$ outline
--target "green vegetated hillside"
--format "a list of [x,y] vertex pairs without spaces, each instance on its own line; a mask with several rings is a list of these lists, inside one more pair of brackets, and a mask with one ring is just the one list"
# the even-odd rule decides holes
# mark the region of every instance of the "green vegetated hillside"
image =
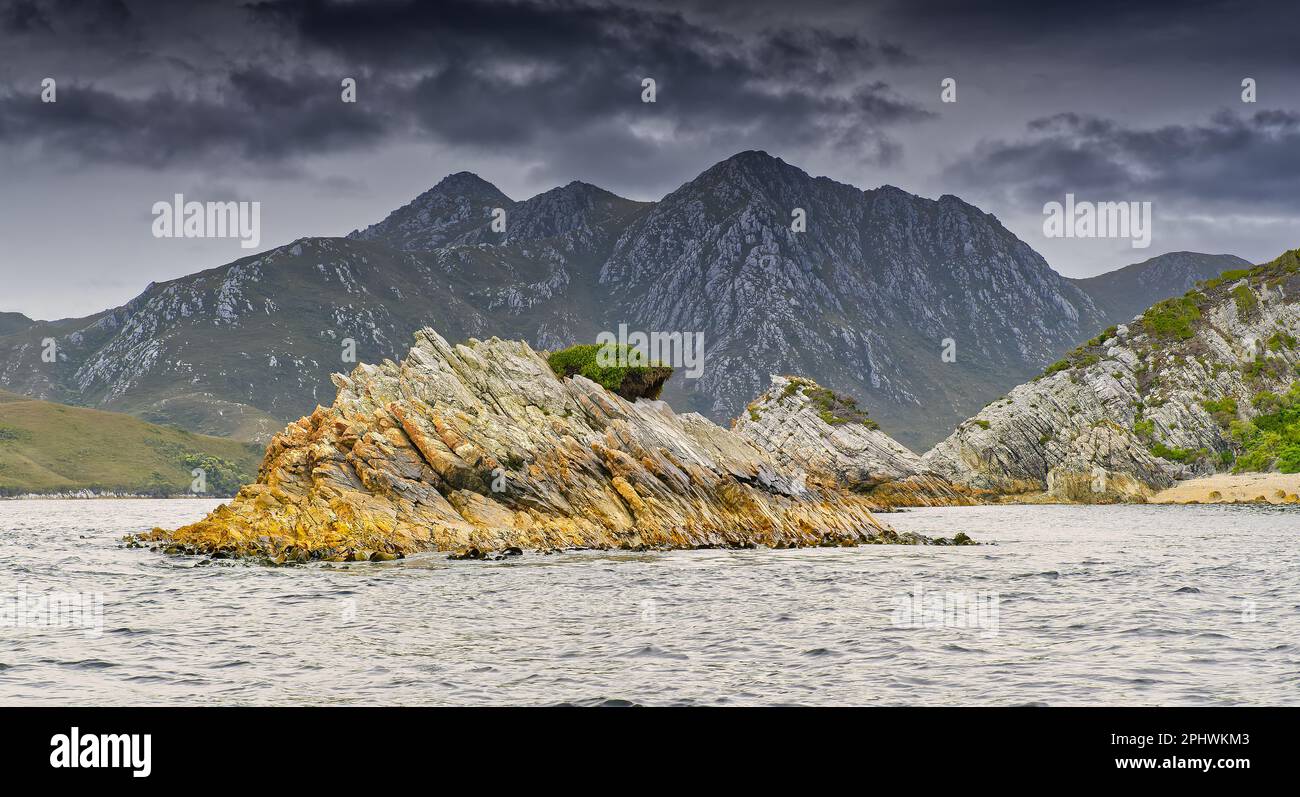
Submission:
[[128,415],[50,403],[0,391],[0,495],[83,491],[153,495],[177,495],[190,492],[193,468],[204,469],[208,495],[231,495],[255,476],[262,452],[261,447],[222,438],[211,437],[151,424]]
[[[1264,265],[1229,270],[1201,282],[1183,295],[1157,302],[1132,321],[1112,326],[1067,354],[1037,377],[990,404],[925,455],[928,464],[955,482],[1007,492],[1044,491],[1071,500],[1141,500],[1181,479],[1223,472],[1300,471],[1300,250],[1293,250]],[[1098,491],[1098,473],[1106,486]]]
[[[1205,447],[1193,449],[1168,445],[1155,438],[1153,423],[1139,412],[1132,429],[1139,437],[1149,441],[1153,455],[1185,464],[1216,455],[1219,469],[1231,468],[1234,472],[1278,470],[1285,473],[1300,472],[1300,368],[1292,363],[1298,346],[1295,331],[1280,316],[1256,335],[1244,330],[1236,336],[1240,340],[1256,340],[1256,356],[1236,365],[1250,394],[1249,411],[1232,394],[1199,402],[1221,428],[1226,445],[1216,453]],[[1181,297],[1167,299],[1152,305],[1132,327],[1148,332],[1157,344],[1144,353],[1159,356],[1162,348],[1172,354],[1170,363],[1179,356],[1206,359],[1206,347],[1198,344],[1198,332],[1213,324],[1212,312],[1216,306],[1231,304],[1237,322],[1245,330],[1262,315],[1261,298],[1275,292],[1289,305],[1287,289],[1300,273],[1300,250],[1292,250],[1261,266],[1227,270],[1218,276],[1202,281]],[[1111,328],[1047,369],[1046,373],[1100,360],[1105,339],[1115,331]],[[1139,370],[1139,383],[1149,403],[1161,403],[1159,361],[1150,361],[1151,366]],[[1228,368],[1221,364],[1210,368]]]
[[[1283,395],[1264,390],[1256,394],[1252,401],[1260,414],[1248,420],[1229,419],[1229,435],[1237,452],[1232,466],[1235,472],[1276,470],[1285,473],[1300,473],[1300,379]],[[1235,416],[1235,404],[1218,408]],[[1292,338],[1290,344],[1293,349],[1296,341]],[[1207,409],[1215,409],[1206,401]]]

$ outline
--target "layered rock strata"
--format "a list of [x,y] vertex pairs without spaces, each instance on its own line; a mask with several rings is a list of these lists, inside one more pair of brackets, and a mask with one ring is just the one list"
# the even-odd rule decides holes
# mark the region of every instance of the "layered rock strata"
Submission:
[[350,376],[334,375],[339,394],[333,403],[290,425],[270,442],[256,481],[200,522],[172,531],[157,529],[139,538],[171,551],[266,557],[274,561],[383,559],[432,549],[463,555],[513,549],[771,547],[930,542],[918,535],[897,533],[873,518],[869,499],[831,484],[803,484],[794,471],[742,436],[722,429],[696,413],[677,415],[662,401],[625,401],[584,377],[559,378],[528,344],[495,339],[452,345],[430,329],[423,329],[406,359],[358,366]]
[[841,486],[865,495],[880,507],[968,505],[981,502],[973,490],[954,485],[923,462],[922,458],[890,437],[851,400],[804,378],[772,375],[771,386],[740,415],[733,424],[734,431],[759,446],[777,462],[805,476],[807,484],[819,486]]
[[1244,453],[1242,428],[1268,410],[1270,399],[1287,392],[1300,375],[1300,249],[1259,267],[1227,272],[1179,298],[1159,303],[1127,324],[1114,326],[1075,350],[1035,380],[1019,386],[965,422],[924,456],[926,464],[956,483],[1009,495],[1041,491],[1058,500],[1097,503],[1146,500],[1180,480],[1241,468],[1237,458]]

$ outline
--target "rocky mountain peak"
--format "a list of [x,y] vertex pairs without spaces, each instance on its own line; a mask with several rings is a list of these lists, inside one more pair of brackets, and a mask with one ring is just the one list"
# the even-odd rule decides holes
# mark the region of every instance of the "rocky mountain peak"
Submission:
[[367,228],[349,233],[349,238],[382,242],[396,249],[407,251],[427,251],[462,240],[465,236],[488,225],[494,208],[509,208],[515,203],[492,184],[470,172],[462,171],[448,176],[407,204],[389,214],[385,219]]
[[[342,340],[355,340],[372,359],[400,356],[399,345],[424,324],[435,323],[454,336],[508,335],[550,350],[588,341],[623,324],[639,332],[690,333],[704,342],[703,370],[666,388],[665,399],[718,420],[734,417],[775,373],[800,373],[873,407],[873,415],[893,437],[920,451],[947,429],[1118,318],[1093,302],[1101,288],[1062,278],[994,217],[953,197],[923,198],[889,185],[867,191],[808,173],[763,151],[746,151],[714,165],[658,202],[636,202],[577,180],[518,203],[472,172],[453,173],[381,221],[344,239],[313,238],[155,286],[127,305],[86,318],[35,324],[0,336],[0,387],[140,414],[150,420],[214,433],[241,434],[294,418],[323,398]],[[56,336],[68,367],[47,369],[39,361],[41,340]],[[1123,287],[1145,305],[1170,294],[1157,282]],[[491,229],[494,208],[506,210],[506,232]]]
[[746,150],[737,153],[719,162],[701,174],[705,177],[711,173],[737,172],[758,172],[783,168],[797,169],[780,158],[762,150]]
[[566,185],[549,190],[517,204],[511,214],[507,228],[506,241],[538,241],[571,233],[590,234],[597,227],[620,221],[626,215],[650,204],[626,199],[599,187],[581,181],[573,181]]
[[430,190],[420,195],[420,199],[427,199],[436,195],[462,195],[481,196],[511,202],[495,185],[472,172],[465,171],[450,174],[441,180]]

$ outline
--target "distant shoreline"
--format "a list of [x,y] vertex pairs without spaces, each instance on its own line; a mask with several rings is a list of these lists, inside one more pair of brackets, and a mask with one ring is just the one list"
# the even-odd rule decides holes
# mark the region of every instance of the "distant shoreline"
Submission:
[[[1300,474],[1264,473],[1219,474],[1180,481],[1147,499],[1147,504],[1247,504],[1300,505]],[[55,493],[30,493],[0,496],[0,501],[39,500],[108,500],[131,499],[179,500],[190,499],[230,500],[234,495],[198,495],[187,493],[160,495],[75,491]],[[1074,504],[1078,502],[1062,501],[1041,493],[1002,496],[986,505]],[[905,510],[913,507],[903,505],[879,510],[886,514],[893,510]]]

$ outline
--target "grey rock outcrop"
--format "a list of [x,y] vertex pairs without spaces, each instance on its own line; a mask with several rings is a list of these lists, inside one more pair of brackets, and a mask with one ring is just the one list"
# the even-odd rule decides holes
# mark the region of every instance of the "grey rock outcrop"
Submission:
[[427,550],[451,551],[462,557],[508,549],[736,547],[924,543],[926,538],[895,532],[875,519],[868,498],[832,484],[805,484],[792,469],[743,437],[692,413],[677,415],[662,401],[628,401],[581,376],[561,378],[525,343],[494,339],[453,345],[426,328],[402,361],[358,366],[350,376],[336,375],[336,401],[293,424],[272,440],[255,482],[200,522],[172,531],[156,529],[140,538],[171,551],[266,557],[273,561],[382,559]]
[[842,486],[865,493],[884,506],[976,504],[971,491],[956,487],[937,474],[920,457],[885,434],[853,400],[837,394],[805,378],[772,375],[770,388],[750,404],[732,425],[736,433],[755,443],[781,464],[803,474],[810,483]]
[[1216,472],[1234,456],[1229,428],[1233,420],[1249,420],[1260,413],[1252,400],[1264,391],[1285,392],[1298,375],[1300,323],[1300,259],[1292,252],[1266,265],[1203,283],[1201,289],[1155,305],[1130,323],[1114,327],[1075,350],[1035,380],[1020,385],[964,423],[923,457],[926,463],[955,482],[1002,493],[1048,492],[1058,498],[1085,501],[1140,500],[1180,479]]

